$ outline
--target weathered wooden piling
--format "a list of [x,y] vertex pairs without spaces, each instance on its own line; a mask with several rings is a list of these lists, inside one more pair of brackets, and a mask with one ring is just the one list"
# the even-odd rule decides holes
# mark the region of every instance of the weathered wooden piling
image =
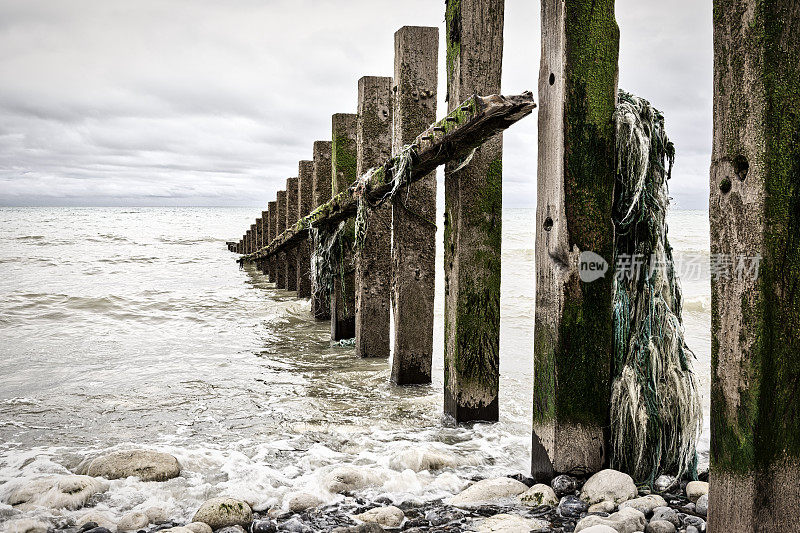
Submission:
[[[287,178],[286,185],[286,208],[285,221],[286,227],[293,225],[298,219],[298,177]],[[291,247],[286,250],[285,255],[285,289],[289,291],[296,291],[298,278],[297,269],[297,251],[296,247]]]
[[[258,245],[259,249],[264,247],[269,243],[268,236],[269,215],[268,210],[264,210],[266,211],[262,211],[260,233],[260,240]],[[264,274],[268,274],[267,261],[266,259],[261,259],[258,263],[260,271]]]
[[[313,204],[313,172],[314,162],[309,160],[304,160],[299,162],[298,169],[298,210],[299,218],[305,217],[311,212]],[[297,296],[300,298],[309,298],[311,295],[311,244],[310,239],[304,239],[298,244],[297,251]]]
[[800,519],[796,507],[800,497],[800,329],[800,299],[796,291],[800,283],[800,74],[800,4],[794,0],[721,0],[714,2],[714,136],[710,181],[712,367],[709,532],[800,531]]
[[[444,408],[446,413],[460,422],[474,420],[496,421],[498,417],[502,199],[502,135],[497,135],[476,149],[470,161],[458,170],[459,162],[452,162],[445,166],[445,311]],[[500,92],[503,42],[504,2],[495,0],[447,0],[445,22],[447,37],[447,99],[450,111],[471,94],[492,94]]]
[[[391,227],[392,219],[391,206],[388,202],[369,209],[361,221],[365,226],[355,251],[355,338],[356,354],[361,357],[390,357],[391,285]],[[392,156],[392,77],[364,76],[358,82],[357,160],[356,175],[361,176],[371,168],[378,167]]]
[[[276,229],[278,235],[286,230],[286,191],[277,191],[277,212]],[[276,260],[275,264],[276,272],[276,288],[281,289],[286,289],[286,276],[285,271],[286,255],[283,251],[274,256]]]
[[[354,221],[346,220],[340,236],[340,247],[341,253],[339,269],[334,287],[334,293],[331,298],[331,337],[334,341],[353,338],[355,334],[355,294],[353,256],[352,249],[354,242]],[[356,180],[357,149],[356,149],[357,115],[339,113],[332,116],[332,188],[332,196],[344,191]]]
[[[277,228],[277,211],[278,213],[277,201],[270,201],[268,204],[269,219],[268,232],[268,243],[275,239],[278,233]],[[270,283],[277,283],[276,259],[273,255],[267,258],[267,267]]]
[[[426,384],[431,382],[435,285],[436,227],[436,172],[431,172],[420,180],[403,188],[392,201],[392,275],[395,334],[391,378],[395,384]],[[436,120],[438,71],[438,28],[405,26],[395,33],[393,124],[393,154],[398,153]]]
[[248,238],[249,240],[249,248],[251,251],[250,253],[254,252],[257,248],[255,244],[256,236],[256,224],[251,224]]
[[[614,14],[614,0],[598,0],[591,4],[578,0],[542,0],[542,54],[539,79],[540,110],[539,115],[538,184],[536,232],[536,288],[532,476],[543,480],[561,472],[594,472],[605,465],[613,351],[612,284],[614,259],[612,210],[615,173],[614,158],[615,142],[613,116],[616,104],[619,33]],[[594,252],[609,264],[609,274],[591,282],[581,281],[579,257],[582,252]]]
[[[332,191],[331,183],[332,169],[331,163],[332,151],[332,141],[315,141],[313,145],[313,191],[312,198],[313,202],[312,209],[316,208],[330,200]],[[318,286],[312,272],[312,285],[311,306],[314,317],[319,320],[330,320],[330,296],[327,292],[327,288]],[[312,239],[312,246],[315,250],[318,245],[317,240]]]
[[[261,247],[262,237],[262,218],[257,218],[255,222],[254,229],[254,249],[257,250]],[[261,260],[255,260],[254,263],[257,269],[260,270],[261,264]]]

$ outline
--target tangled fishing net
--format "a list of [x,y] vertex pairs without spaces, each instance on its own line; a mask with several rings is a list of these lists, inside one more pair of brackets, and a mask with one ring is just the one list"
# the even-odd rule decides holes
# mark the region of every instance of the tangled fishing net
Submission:
[[690,360],[693,355],[685,343],[681,314],[682,293],[674,269],[672,250],[667,237],[666,213],[669,203],[668,188],[675,152],[664,129],[664,116],[646,100],[620,90],[619,103],[615,112],[617,181],[614,214],[618,266],[614,290],[614,341],[615,367],[611,404],[612,467],[631,473],[635,479],[652,481],[661,472],[696,475],[696,445],[702,414]]

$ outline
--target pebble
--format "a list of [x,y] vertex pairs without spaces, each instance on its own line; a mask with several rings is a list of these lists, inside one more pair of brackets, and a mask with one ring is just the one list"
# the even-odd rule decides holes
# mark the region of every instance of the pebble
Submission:
[[98,527],[98,526],[97,522],[92,521],[88,521],[83,524],[79,529],[79,533],[83,533],[84,532]]
[[647,525],[645,529],[645,533],[676,533],[676,527],[672,523],[665,520],[653,520]]
[[194,533],[212,533],[213,531],[211,527],[207,524],[203,522],[192,522],[185,525],[184,528]]
[[117,531],[123,532],[138,531],[138,530],[146,527],[150,522],[148,517],[145,513],[139,512],[129,512],[122,516],[117,524]]
[[660,492],[674,492],[679,486],[679,480],[675,476],[667,475],[660,475],[655,481],[653,487],[655,491]]
[[311,494],[302,492],[291,495],[288,499],[288,510],[295,513],[304,511],[310,508],[317,507],[323,503],[321,499]]
[[694,526],[698,531],[702,532],[706,530],[706,522],[702,518],[690,515],[684,516],[683,522],[684,526],[688,527],[689,526]]
[[635,498],[624,502],[619,505],[619,509],[630,507],[638,510],[647,516],[651,514],[655,508],[666,506],[667,503],[662,496],[652,494],[651,495]]
[[563,497],[560,501],[558,507],[559,515],[563,517],[572,517],[577,518],[581,516],[581,514],[587,512],[589,507],[587,503],[576,496],[569,495]]
[[603,501],[593,505],[589,506],[588,511],[590,513],[612,513],[616,508],[615,503],[607,501]]
[[708,494],[709,490],[709,483],[701,481],[692,481],[687,484],[686,489],[686,493],[687,497],[691,502],[696,503],[699,498],[704,494]]
[[354,515],[354,518],[363,522],[373,522],[386,527],[395,528],[399,527],[405,518],[405,516],[402,510],[394,506],[386,506],[372,509],[360,514]]
[[575,531],[576,533],[584,530],[596,525],[606,525],[613,528],[619,533],[634,533],[643,531],[646,523],[645,516],[637,510],[632,508],[626,508],[612,514],[607,517],[603,517],[596,515],[589,515],[582,519],[576,524]]
[[708,494],[704,494],[698,498],[695,505],[697,513],[703,516],[707,516],[708,506]]
[[699,531],[696,527],[692,526],[687,526],[689,527],[686,527],[685,533],[699,533]]
[[296,517],[294,517],[283,523],[278,526],[278,530],[283,531],[288,531],[296,533],[311,533],[313,530],[308,526],[304,524],[301,520]]
[[559,501],[554,491],[550,486],[543,484],[535,484],[524,493],[520,495],[520,501],[527,505],[534,506],[544,505],[553,506],[558,505]]
[[277,531],[277,525],[274,521],[270,520],[254,520],[250,526],[250,533],[273,533]]
[[671,523],[676,527],[681,527],[681,521],[678,512],[673,509],[669,507],[664,506],[662,507],[658,507],[653,510],[652,521],[663,520],[667,521]]
[[557,496],[562,497],[569,494],[574,494],[578,487],[578,480],[568,475],[562,475],[555,476],[551,482],[551,486]]
[[217,529],[217,533],[245,533],[245,531],[243,527],[239,525],[233,525],[235,526],[230,526],[224,527],[218,530]]

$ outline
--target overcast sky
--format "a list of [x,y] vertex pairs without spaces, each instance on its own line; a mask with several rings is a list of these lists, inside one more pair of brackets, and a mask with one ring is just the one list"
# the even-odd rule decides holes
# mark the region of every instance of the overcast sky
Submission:
[[[439,26],[443,42],[443,0],[226,0],[0,0],[0,205],[235,205],[264,207],[289,176],[297,175],[297,160],[311,158],[312,141],[330,139],[330,115],[337,112],[355,112],[358,77],[365,75],[393,75],[393,31],[404,25]],[[616,0],[617,17],[621,31],[620,87],[649,99],[667,116],[667,129],[677,148],[677,162],[670,188],[678,208],[706,208],[711,139],[712,41],[711,2],[692,0]],[[503,93],[511,94],[536,89],[540,53],[539,0],[506,0]],[[505,133],[504,204],[510,207],[534,207],[535,199],[537,117],[531,115]],[[443,53],[440,49],[440,85],[444,85]],[[440,100],[440,117],[446,105]]]

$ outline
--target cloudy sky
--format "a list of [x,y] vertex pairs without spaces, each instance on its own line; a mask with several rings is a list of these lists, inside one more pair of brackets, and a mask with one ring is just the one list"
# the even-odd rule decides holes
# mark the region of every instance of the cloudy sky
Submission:
[[[265,206],[289,176],[297,174],[297,160],[310,158],[313,140],[330,139],[330,114],[355,111],[358,77],[365,75],[393,75],[393,31],[404,25],[439,26],[443,41],[443,0],[238,0],[225,2],[208,0],[0,0],[0,205],[222,205]],[[671,191],[679,208],[706,208],[711,139],[712,42],[711,3],[694,0],[616,0],[617,17],[621,30],[620,87],[648,98],[666,114],[668,131],[679,150]],[[540,53],[539,0],[506,0],[503,92],[509,94],[536,89]],[[534,114],[505,133],[504,204],[511,207],[535,206],[536,148],[536,119]]]

